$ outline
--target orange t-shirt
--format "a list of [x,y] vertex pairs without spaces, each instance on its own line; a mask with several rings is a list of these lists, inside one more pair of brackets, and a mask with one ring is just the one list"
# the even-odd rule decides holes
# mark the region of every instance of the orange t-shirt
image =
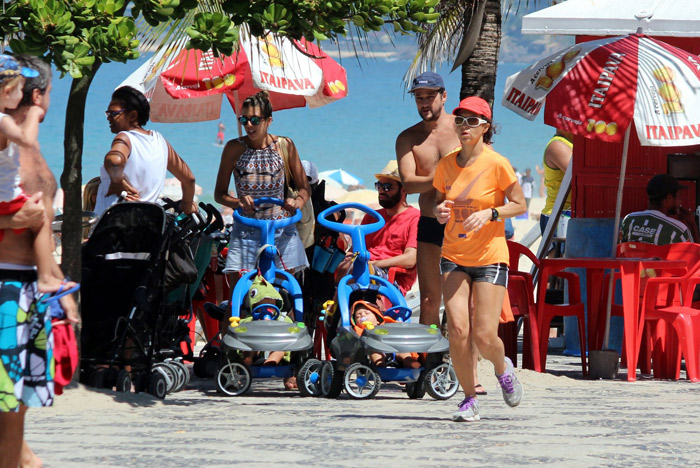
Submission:
[[436,167],[433,185],[439,191],[446,194],[446,199],[454,201],[451,216],[446,226],[442,250],[442,256],[459,265],[471,267],[510,262],[505,236],[505,229],[503,221],[489,222],[477,231],[466,232],[462,224],[473,212],[503,206],[505,198],[505,189],[518,180],[508,160],[485,145],[483,151],[474,163],[467,167],[460,167],[456,161],[461,147],[442,158]]

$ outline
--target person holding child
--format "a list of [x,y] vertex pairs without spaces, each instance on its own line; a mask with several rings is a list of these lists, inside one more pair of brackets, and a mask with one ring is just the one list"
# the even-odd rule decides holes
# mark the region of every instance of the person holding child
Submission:
[[[491,108],[486,101],[478,97],[467,97],[452,111],[455,116],[455,129],[462,146],[439,161],[435,171],[434,184],[437,191],[435,213],[439,223],[446,224],[441,263],[445,307],[448,318],[451,357],[459,381],[465,392],[465,397],[452,417],[455,421],[479,421],[479,410],[474,383],[474,360],[473,341],[482,356],[492,362],[506,403],[510,406],[518,406],[523,394],[522,386],[515,375],[512,362],[505,356],[503,343],[498,336],[498,326],[507,286],[509,257],[503,220],[525,213],[526,206],[523,194],[510,162],[489,146],[493,132]],[[470,296],[474,306],[469,308]]]
[[[0,215],[9,215],[17,212],[29,199],[20,183],[20,146],[38,148],[38,126],[46,111],[40,106],[33,105],[28,108],[21,127],[7,112],[18,107],[23,98],[23,88],[26,78],[36,78],[39,73],[31,68],[23,67],[12,56],[0,54]],[[38,287],[40,292],[51,293],[61,290],[72,290],[77,286],[74,282],[62,281],[63,274],[59,275],[53,268],[53,241],[50,223],[45,221],[39,228],[33,229],[34,237],[34,249],[37,261]],[[0,242],[8,232],[0,229]]]

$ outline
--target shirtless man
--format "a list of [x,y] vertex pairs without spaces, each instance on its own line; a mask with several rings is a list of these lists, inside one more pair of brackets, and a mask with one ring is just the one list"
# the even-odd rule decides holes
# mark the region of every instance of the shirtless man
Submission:
[[[23,439],[25,413],[28,406],[50,406],[53,400],[53,381],[46,377],[46,361],[53,342],[51,335],[41,333],[47,330],[46,321],[50,321],[45,304],[40,304],[35,281],[36,276],[32,234],[30,230],[18,235],[5,235],[0,245],[0,284],[1,310],[9,310],[8,302],[17,302],[12,314],[0,314],[0,354],[3,366],[0,381],[14,387],[14,393],[0,393],[0,468],[33,467],[41,466],[41,461],[30,449]],[[0,228],[31,228],[53,218],[52,202],[56,189],[56,181],[42,157],[36,149],[20,148],[20,175],[24,191],[33,195],[14,216],[0,216]],[[34,58],[26,58],[22,64],[40,71],[39,77],[27,79],[24,88],[25,97],[16,110],[9,112],[17,123],[21,122],[29,107],[36,105],[48,110],[51,74],[48,65]],[[73,324],[78,321],[77,308],[71,296],[65,296],[59,300],[68,318]],[[11,377],[6,370],[17,365],[26,369],[21,379],[14,372]],[[17,309],[28,310],[26,321],[18,323]],[[27,355],[24,360],[18,358],[17,350],[25,347]],[[2,332],[15,332],[15,340]],[[55,274],[61,274],[59,266],[54,263]],[[28,369],[29,359],[33,360],[32,367]]]
[[442,296],[440,271],[439,267],[444,229],[444,225],[438,223],[433,213],[436,192],[432,185],[435,167],[440,159],[460,145],[454,126],[454,116],[445,110],[444,105],[447,98],[443,79],[437,73],[425,72],[414,78],[409,92],[413,93],[421,121],[400,133],[396,142],[396,154],[404,189],[408,193],[420,193],[419,199],[420,217],[418,227],[417,258],[416,263],[421,300],[420,315],[420,324],[440,324],[439,311]]

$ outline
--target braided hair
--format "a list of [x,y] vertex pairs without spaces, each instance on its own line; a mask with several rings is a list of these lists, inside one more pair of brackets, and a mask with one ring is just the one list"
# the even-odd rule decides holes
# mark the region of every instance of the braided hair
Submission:
[[150,105],[146,97],[139,91],[129,86],[123,86],[114,91],[111,98],[114,101],[119,101],[123,106],[126,111],[137,110],[138,122],[140,126],[144,126],[148,121],[150,117]]

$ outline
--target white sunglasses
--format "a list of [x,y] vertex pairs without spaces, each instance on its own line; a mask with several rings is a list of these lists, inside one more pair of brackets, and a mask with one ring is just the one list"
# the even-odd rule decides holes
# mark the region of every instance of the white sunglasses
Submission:
[[455,116],[454,121],[456,126],[461,126],[466,125],[472,128],[477,127],[488,122],[487,120],[472,116],[466,117],[459,116]]

